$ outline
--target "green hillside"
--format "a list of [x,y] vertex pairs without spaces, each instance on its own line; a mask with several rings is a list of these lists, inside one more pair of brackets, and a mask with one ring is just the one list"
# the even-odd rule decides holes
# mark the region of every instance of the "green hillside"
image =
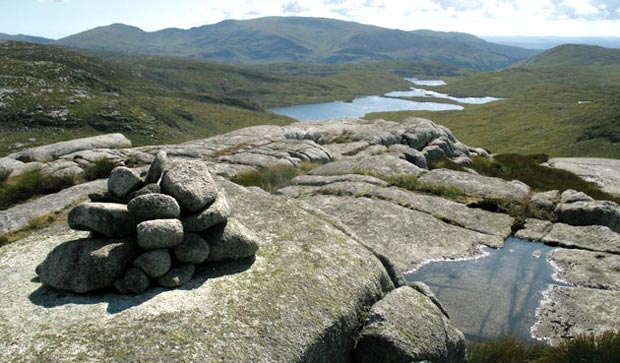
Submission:
[[620,65],[620,49],[611,49],[598,46],[581,45],[573,44],[566,44],[551,49],[524,61],[518,66],[533,67],[573,67]]
[[366,117],[404,118],[412,115],[430,118],[451,128],[461,140],[469,144],[482,146],[494,152],[538,153],[544,152],[554,156],[591,156],[620,158],[620,61],[617,57],[618,50],[591,46],[568,46],[554,48],[525,62],[519,66],[495,72],[476,73],[470,76],[446,78],[449,85],[435,88],[439,91],[457,96],[494,96],[508,98],[502,101],[481,105],[466,105],[464,111],[431,112],[412,112],[372,114]]
[[294,120],[267,112],[269,107],[352,98],[360,95],[379,94],[398,89],[406,89],[410,84],[401,78],[412,71],[424,75],[464,75],[462,70],[441,64],[394,61],[370,64],[319,66],[280,64],[261,69],[220,64],[209,61],[170,57],[134,56],[95,52],[105,59],[88,56],[61,48],[30,43],[0,41],[0,155],[22,148],[78,137],[111,132],[123,132],[137,145],[176,142],[214,135],[242,127],[260,124],[286,124]]
[[536,51],[490,43],[468,34],[425,31],[410,32],[330,19],[294,17],[269,17],[249,20],[227,20],[219,23],[186,30],[176,29],[166,29],[154,32],[145,32],[137,28],[121,24],[100,27],[61,39],[56,44],[69,47],[155,55],[179,56],[208,59],[229,63],[245,64],[288,63],[350,63],[387,60],[436,61],[467,68],[482,70],[503,68],[533,55]]

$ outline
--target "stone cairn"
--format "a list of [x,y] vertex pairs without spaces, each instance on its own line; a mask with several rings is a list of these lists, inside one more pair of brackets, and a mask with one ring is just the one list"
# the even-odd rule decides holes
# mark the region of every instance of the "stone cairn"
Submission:
[[121,293],[142,293],[153,285],[171,288],[178,287],[190,281],[195,271],[195,265],[232,259],[242,259],[254,256],[259,246],[252,233],[234,219],[229,219],[230,209],[225,193],[217,186],[203,161],[181,162],[167,168],[167,154],[162,151],[157,154],[144,179],[135,171],[123,166],[115,168],[108,179],[108,192],[101,194],[90,195],[91,202],[80,204],[70,211],[67,222],[72,229],[90,231],[90,238],[66,242],[54,249],[37,269],[42,284],[54,288],[81,293],[114,286]]

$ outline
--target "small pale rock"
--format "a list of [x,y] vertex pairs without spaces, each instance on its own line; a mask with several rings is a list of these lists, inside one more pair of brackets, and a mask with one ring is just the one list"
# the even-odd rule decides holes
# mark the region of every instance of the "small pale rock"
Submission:
[[163,275],[168,272],[171,266],[171,257],[169,251],[166,249],[157,249],[159,250],[154,250],[143,253],[139,256],[136,259],[133,263],[134,266],[139,268],[150,277],[154,278],[159,277]]
[[186,233],[184,240],[182,243],[174,248],[174,254],[177,259],[182,262],[197,264],[203,263],[209,257],[210,245],[199,235],[195,233]]
[[168,171],[166,173],[162,179],[161,186],[164,193],[173,196],[182,208],[190,212],[196,212],[204,208],[214,201],[216,197],[218,189],[204,161],[191,161],[178,164]]
[[224,223],[230,215],[231,211],[227,199],[226,195],[223,191],[219,191],[215,200],[209,207],[196,214],[187,216],[182,218],[183,225],[186,231],[195,232],[202,232],[217,224]]
[[137,225],[138,244],[144,249],[149,250],[173,247],[181,243],[184,237],[183,228],[181,221],[177,219],[157,219],[142,222]]
[[68,216],[68,223],[71,228],[75,230],[82,230],[95,232],[108,237],[122,237],[134,235],[136,232],[135,228],[136,224],[135,218],[128,212],[126,205],[113,203],[99,203],[92,202],[88,203],[82,203],[71,210]]
[[128,193],[138,188],[141,182],[140,177],[138,173],[124,166],[120,166],[113,169],[108,180],[108,191],[115,196],[121,198],[125,198]]
[[148,170],[148,172],[145,181],[146,184],[157,183],[161,177],[166,167],[167,157],[167,153],[164,151],[159,151],[156,155]]
[[190,281],[195,271],[195,265],[188,263],[184,263],[179,265],[172,268],[169,272],[162,276],[158,280],[158,284],[163,287],[173,288],[181,286]]
[[180,208],[176,200],[172,197],[168,195],[152,193],[150,194],[146,194],[135,198],[130,201],[127,206],[129,212],[140,221],[157,219],[180,218]]

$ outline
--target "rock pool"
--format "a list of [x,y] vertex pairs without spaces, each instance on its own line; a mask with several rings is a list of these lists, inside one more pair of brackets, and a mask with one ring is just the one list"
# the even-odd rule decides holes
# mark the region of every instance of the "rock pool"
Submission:
[[497,250],[484,248],[486,256],[475,260],[433,262],[425,265],[414,272],[406,274],[408,281],[424,281],[433,291],[449,313],[453,324],[463,332],[469,340],[490,339],[510,335],[525,341],[532,341],[530,330],[535,322],[536,309],[549,285],[566,285],[553,279],[553,268],[545,257],[553,248],[540,243],[527,242],[514,238],[509,238],[502,249]]

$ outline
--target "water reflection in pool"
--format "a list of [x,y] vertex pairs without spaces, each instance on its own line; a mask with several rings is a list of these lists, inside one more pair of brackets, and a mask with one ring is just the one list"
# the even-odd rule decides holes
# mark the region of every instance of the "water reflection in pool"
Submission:
[[421,80],[417,78],[411,77],[413,78],[405,78],[405,80],[406,80],[420,86],[438,86],[447,85],[445,84],[447,83],[442,80]]
[[525,242],[515,238],[509,238],[501,250],[485,249],[489,256],[480,259],[461,261],[446,261],[430,263],[421,267],[418,271],[405,275],[409,281],[422,281],[429,285],[451,316],[452,323],[464,333],[468,339],[491,339],[511,334],[525,341],[531,341],[530,329],[535,322],[535,311],[543,296],[542,293],[552,284],[564,285],[552,279],[553,270],[546,258],[547,253],[554,248],[538,243]]
[[270,109],[274,113],[290,117],[299,121],[319,120],[350,117],[360,117],[372,112],[385,112],[409,110],[442,111],[440,110],[463,110],[462,106],[447,103],[425,102],[420,102],[401,99],[376,96],[368,96],[354,99],[352,102],[346,102],[338,101],[322,103],[295,105],[297,106],[282,107]]
[[491,102],[501,100],[501,98],[491,97],[455,97],[439,92],[411,87],[409,91],[397,91],[386,93],[385,96],[392,97],[408,97],[435,98],[446,99],[456,101],[460,103],[469,104],[482,104]]

